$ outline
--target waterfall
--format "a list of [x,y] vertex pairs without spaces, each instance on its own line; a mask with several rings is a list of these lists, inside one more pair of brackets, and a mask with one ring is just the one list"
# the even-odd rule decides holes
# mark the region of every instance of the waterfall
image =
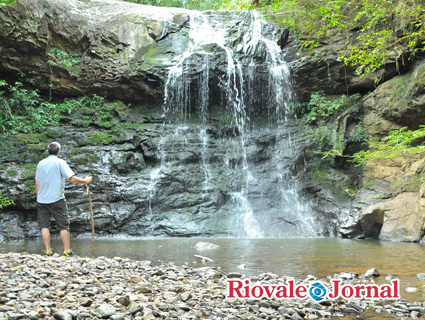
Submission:
[[[149,214],[153,218],[153,197],[160,192],[160,180],[169,172],[177,172],[172,176],[176,183],[186,185],[187,197],[196,205],[187,210],[192,216],[189,224],[185,217],[189,214],[177,206],[176,213],[163,224],[170,228],[180,224],[193,229],[193,234],[208,235],[218,235],[211,230],[218,230],[221,235],[245,237],[300,236],[317,236],[321,231],[320,226],[316,226],[307,202],[300,200],[298,184],[285,160],[295,157],[292,133],[286,126],[288,105],[292,98],[290,74],[281,49],[273,37],[272,26],[255,12],[233,17],[211,13],[191,12],[189,17],[188,48],[183,54],[175,58],[175,64],[170,67],[165,87],[163,110],[164,125],[158,151],[161,161],[161,168],[153,168],[150,175],[149,192]],[[258,143],[259,136],[273,142],[264,147],[264,153],[271,154],[266,164],[259,162],[252,154],[252,150]],[[264,179],[264,171],[271,165],[273,174]],[[220,130],[214,121],[222,121]],[[239,33],[229,34],[230,30],[237,29]],[[184,197],[180,196],[179,201],[184,202]],[[260,123],[256,129],[254,123]]]

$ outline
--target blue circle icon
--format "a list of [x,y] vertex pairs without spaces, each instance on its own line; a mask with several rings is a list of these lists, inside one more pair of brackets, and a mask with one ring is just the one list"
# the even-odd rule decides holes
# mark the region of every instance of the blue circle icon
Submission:
[[309,291],[310,297],[316,301],[320,301],[324,299],[326,295],[327,291],[325,287],[322,283],[318,282],[317,282],[310,284]]

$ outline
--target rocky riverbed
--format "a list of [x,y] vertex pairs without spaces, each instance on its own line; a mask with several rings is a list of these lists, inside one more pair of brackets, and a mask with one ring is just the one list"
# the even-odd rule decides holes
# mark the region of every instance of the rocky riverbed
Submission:
[[[338,317],[343,317],[350,314],[357,315],[367,312],[388,312],[402,318],[409,317],[416,319],[425,313],[425,303],[407,303],[403,300],[384,305],[381,301],[323,301],[317,304],[311,300],[226,300],[228,278],[245,278],[241,273],[225,273],[204,265],[194,268],[186,266],[178,266],[169,263],[155,266],[149,261],[139,261],[117,257],[112,259],[101,257],[94,259],[80,257],[64,258],[56,254],[52,257],[46,257],[21,253],[0,254],[0,319],[53,319],[62,320],[85,319],[169,319],[312,319]],[[265,273],[251,278],[252,283],[258,282],[276,284],[288,283],[289,278],[270,273]],[[362,275],[354,280],[355,275],[350,272],[332,276],[341,278],[345,282],[359,281],[367,283],[371,280]],[[307,283],[315,278],[310,277],[303,280],[296,280],[297,283]]]

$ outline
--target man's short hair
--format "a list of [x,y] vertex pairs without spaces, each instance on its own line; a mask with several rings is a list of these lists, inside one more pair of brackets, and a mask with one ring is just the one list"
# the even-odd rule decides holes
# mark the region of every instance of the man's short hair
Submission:
[[48,151],[49,155],[57,155],[60,150],[61,147],[59,143],[57,142],[51,142],[48,146]]

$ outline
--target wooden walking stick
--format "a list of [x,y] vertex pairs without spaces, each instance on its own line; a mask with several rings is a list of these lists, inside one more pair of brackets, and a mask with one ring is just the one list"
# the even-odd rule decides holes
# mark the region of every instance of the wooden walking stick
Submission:
[[92,234],[92,238],[91,253],[93,259],[94,257],[94,248],[95,234],[94,223],[94,219],[92,205],[91,195],[89,187],[89,184],[87,184],[87,192],[89,199],[89,205],[91,218]]

